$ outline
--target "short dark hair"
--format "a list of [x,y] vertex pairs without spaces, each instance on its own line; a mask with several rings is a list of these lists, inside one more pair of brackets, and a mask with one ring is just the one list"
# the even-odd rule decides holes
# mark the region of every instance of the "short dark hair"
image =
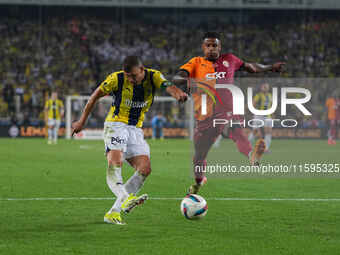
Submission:
[[128,73],[130,73],[134,67],[142,66],[143,65],[141,59],[137,56],[128,56],[124,59],[123,66],[123,70]]
[[216,39],[220,40],[220,36],[218,32],[206,32],[203,36],[202,40],[204,40],[208,38],[216,38]]

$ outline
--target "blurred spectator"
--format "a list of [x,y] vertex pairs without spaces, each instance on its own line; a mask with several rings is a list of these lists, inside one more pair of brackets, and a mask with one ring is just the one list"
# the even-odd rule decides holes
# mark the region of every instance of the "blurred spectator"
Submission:
[[151,121],[152,127],[152,139],[161,138],[159,139],[164,139],[163,128],[166,123],[166,121],[165,117],[162,116],[161,112],[158,112],[157,115],[154,116]]
[[15,108],[14,99],[15,92],[12,84],[8,84],[8,82],[4,87],[2,93],[3,91],[3,98],[5,102],[6,102],[8,106],[8,110],[9,116],[13,116],[15,112]]

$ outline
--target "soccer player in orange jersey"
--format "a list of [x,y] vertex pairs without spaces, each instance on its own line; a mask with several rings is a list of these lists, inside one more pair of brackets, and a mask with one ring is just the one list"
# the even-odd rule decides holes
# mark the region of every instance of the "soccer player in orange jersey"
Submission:
[[336,98],[332,96],[330,96],[326,101],[326,105],[328,112],[327,116],[328,118],[328,124],[329,128],[328,135],[328,144],[331,145],[335,145],[336,143],[337,129],[337,125],[339,124],[340,120],[340,98],[337,96]]
[[[218,33],[212,32],[208,32],[203,36],[202,48],[205,57],[194,57],[185,64],[181,66],[179,71],[174,78],[175,83],[180,84],[189,81],[195,81],[204,80],[205,85],[212,88],[218,83],[225,84],[233,84],[235,72],[242,70],[252,73],[269,72],[281,72],[285,63],[276,63],[272,65],[265,65],[254,63],[246,63],[231,53],[225,54],[221,54],[221,41]],[[194,144],[195,152],[193,160],[195,177],[196,183],[189,188],[189,193],[198,193],[199,189],[207,180],[202,171],[198,171],[195,169],[204,169],[206,165],[206,157],[212,145],[223,130],[224,126],[220,125],[213,127],[213,119],[243,120],[243,117],[233,115],[233,100],[231,92],[227,89],[224,88],[215,90],[219,95],[219,99],[222,103],[214,105],[209,97],[206,109],[207,114],[203,116],[198,113],[202,110],[197,100],[201,97],[194,94],[196,126],[194,136]],[[247,157],[252,165],[258,165],[261,157],[265,149],[265,143],[263,139],[258,140],[253,151],[251,145],[241,127],[233,127],[229,132],[232,139],[236,144],[239,151]]]

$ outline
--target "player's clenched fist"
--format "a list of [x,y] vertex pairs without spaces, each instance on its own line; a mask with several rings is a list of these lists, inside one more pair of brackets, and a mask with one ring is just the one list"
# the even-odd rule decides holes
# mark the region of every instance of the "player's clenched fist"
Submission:
[[186,101],[188,97],[187,93],[183,92],[183,91],[174,85],[170,85],[172,86],[167,87],[166,91],[173,97],[178,101],[180,102],[184,102]]
[[180,90],[176,96],[176,99],[180,102],[185,102],[188,98],[188,97],[187,93],[186,93],[181,90]]
[[272,65],[272,71],[275,72],[283,72],[283,69],[286,64],[287,63],[282,62],[278,62]]

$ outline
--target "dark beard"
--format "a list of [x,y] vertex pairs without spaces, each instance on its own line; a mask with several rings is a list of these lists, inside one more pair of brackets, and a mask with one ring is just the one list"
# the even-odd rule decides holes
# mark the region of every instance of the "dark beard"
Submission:
[[206,58],[207,60],[212,62],[216,62],[219,57],[219,55],[218,53],[216,57],[208,56]]
[[218,58],[219,57],[213,58],[215,57],[209,57],[205,58],[209,61],[214,62],[216,62]]

